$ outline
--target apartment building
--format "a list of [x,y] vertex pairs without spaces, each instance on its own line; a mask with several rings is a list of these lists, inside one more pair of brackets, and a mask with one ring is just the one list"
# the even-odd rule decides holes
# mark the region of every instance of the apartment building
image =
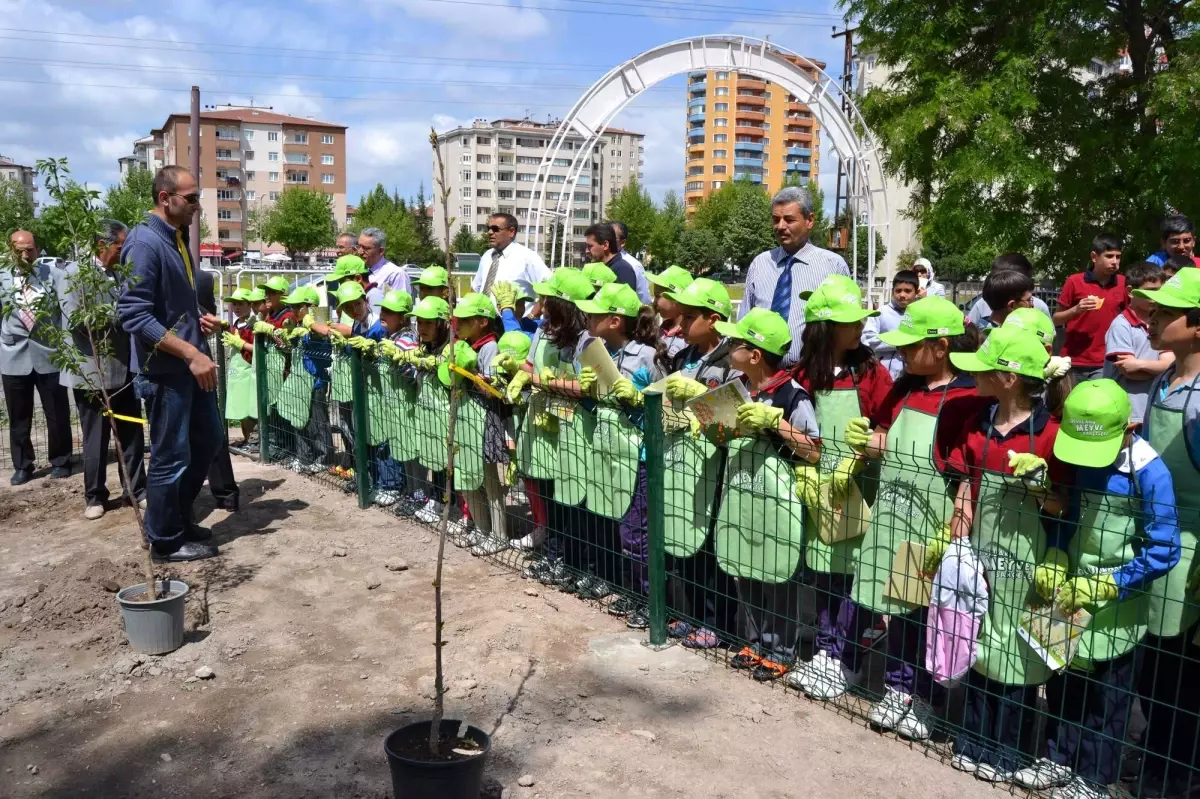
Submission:
[[[338,230],[346,226],[346,126],[277,113],[269,109],[252,107],[222,107],[202,112],[200,120],[200,187],[202,211],[211,235],[205,244],[217,244],[228,258],[243,250],[263,252],[263,241],[246,241],[243,231],[250,211],[264,211],[287,186],[303,186],[332,195],[332,214]],[[171,115],[160,129],[153,130],[148,138],[160,142],[162,165],[191,165],[190,115],[182,113]]]
[[13,180],[22,186],[32,202],[36,209],[38,205],[36,197],[38,190],[36,170],[32,167],[19,164],[10,158],[0,155],[0,180]]
[[[797,178],[802,182],[817,178],[819,173],[820,125],[808,107],[780,86],[746,73],[716,70],[689,74],[687,86],[687,131],[684,198],[688,213],[692,212],[701,200],[730,180],[743,179],[762,184],[767,192],[778,190],[788,178]],[[825,63],[814,61],[816,68],[798,58],[791,58],[815,79]]]
[[[532,208],[536,208],[542,192],[533,187],[551,140],[559,126],[559,121],[540,123],[529,120],[501,119],[490,121],[478,119],[469,127],[460,127],[438,136],[451,193],[452,238],[463,225],[476,234],[485,232],[490,213],[510,213],[517,217],[521,234],[526,231]],[[563,228],[570,240],[570,250],[577,259],[582,257],[587,226],[604,218],[606,204],[641,174],[644,163],[643,134],[610,127],[596,145],[567,205]],[[572,160],[585,143],[583,136],[570,134],[550,167],[543,209],[554,211],[568,182]],[[445,247],[442,204],[434,202],[434,229]],[[539,224],[543,241],[548,243],[553,233],[552,223],[544,218]],[[436,186],[437,162],[434,156],[433,167]]]
[[144,169],[155,172],[163,166],[163,147],[161,137],[150,135],[134,141],[132,154],[118,159],[120,174],[123,179],[128,172],[134,169]]

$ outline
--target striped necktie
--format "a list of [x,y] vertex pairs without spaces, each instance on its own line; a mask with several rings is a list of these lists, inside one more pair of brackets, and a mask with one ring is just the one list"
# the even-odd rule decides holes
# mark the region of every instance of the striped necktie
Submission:
[[496,278],[500,259],[502,254],[500,250],[495,249],[493,250],[488,272],[481,293],[488,293]]
[[788,256],[782,263],[782,270],[778,278],[771,304],[771,310],[781,316],[784,320],[788,320],[791,306],[792,281],[791,268],[794,262],[794,257]]

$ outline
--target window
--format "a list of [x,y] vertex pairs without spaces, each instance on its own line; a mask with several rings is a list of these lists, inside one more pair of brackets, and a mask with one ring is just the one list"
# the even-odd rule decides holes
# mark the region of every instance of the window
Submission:
[[716,96],[721,96],[721,97],[729,95],[729,87],[717,87],[715,91]]
[[499,199],[512,200],[514,197],[514,191],[511,189],[497,189],[497,196]]
[[216,158],[219,160],[233,160],[232,151],[228,149],[216,149]]
[[[518,190],[515,194],[517,199],[532,199],[532,190]],[[510,196],[504,199],[511,199],[512,192],[511,190],[506,193]]]
[[267,135],[267,140],[270,142],[275,142],[279,141],[279,131],[269,131]]
[[468,186],[464,186],[460,188],[460,193],[463,198],[470,199],[473,195],[473,191],[472,187]]
[[269,194],[269,201],[276,201],[279,196],[279,192],[275,191],[271,191]]
[[254,130],[246,130],[244,133],[244,139],[251,142],[254,138]]
[[464,164],[468,164],[472,163],[472,154],[468,152],[460,154],[460,163]]
[[322,173],[322,184],[335,184],[335,175],[331,173]]
[[561,167],[567,167],[571,165],[571,160],[564,158],[557,158],[553,160],[553,165]]
[[714,127],[728,127],[728,118],[716,118],[714,121]]
[[477,156],[477,163],[482,164],[492,164],[492,156],[488,154],[481,154]]
[[498,157],[498,163],[502,165],[512,165],[514,162],[514,157],[510,154],[499,154]]
[[729,104],[726,102],[715,103],[714,111],[721,112],[727,112],[729,109]]
[[538,157],[524,156],[516,156],[516,164],[531,165],[539,165],[542,159]]
[[490,136],[477,136],[475,141],[476,145],[483,146],[490,146],[492,142]]
[[694,176],[698,176],[703,175],[704,171],[704,167],[701,165],[696,165],[698,166],[689,167],[688,172],[688,177]]
[[573,229],[573,234],[576,236],[584,236],[586,232],[586,227],[576,226]]
[[256,200],[256,192],[253,190],[246,190],[246,199],[252,202]]
[[516,178],[518,182],[534,182],[536,177],[535,173],[517,173]]
[[486,171],[481,171],[476,173],[476,179],[480,181],[491,181],[493,178],[493,173]]
[[461,180],[468,183],[472,181],[474,173],[470,170],[461,170]]
[[546,196],[548,200],[558,200],[562,197],[560,192],[547,192]]
[[727,165],[719,164],[721,165],[714,165],[712,169],[713,174],[727,174]]
[[297,132],[293,134],[293,143],[298,144],[308,144],[308,134],[305,132]]
[[729,80],[729,72],[716,72],[716,80]]
[[321,165],[334,165],[334,156],[331,154],[322,154],[321,159]]
[[323,144],[334,144],[334,134],[323,134],[321,142]]
[[497,176],[499,181],[504,181],[509,182],[513,181],[514,177],[514,173],[511,171],[500,171]]
[[590,202],[590,194],[587,192],[580,192],[576,191],[574,195],[574,202]]
[[234,201],[238,200],[238,193],[236,190],[226,189],[218,189],[217,196],[218,201]]
[[549,175],[547,179],[548,183],[556,184],[560,184],[565,183],[565,175]]
[[244,153],[247,161],[252,161],[255,157],[255,152],[252,150],[245,150]]
[[725,181],[718,181],[714,180],[716,181],[712,181],[712,188],[715,190],[719,189],[725,185]]
[[275,162],[279,162],[279,153],[274,151],[270,151],[272,152],[268,152],[268,161]]
[[687,183],[685,187],[685,191],[698,191],[703,189],[704,185],[703,181],[693,181]]
[[308,184],[308,173],[301,171],[289,171],[286,176],[287,182],[295,184]]
[[492,194],[492,189],[477,189],[474,195],[478,198],[491,198]]
[[305,153],[295,152],[287,152],[285,155],[285,162],[292,164],[306,164],[310,163],[309,158]]
[[516,138],[516,145],[519,147],[544,148],[547,141],[543,139],[523,138]]
[[470,204],[464,204],[461,209],[463,217],[468,217],[472,215],[473,209]]
[[713,139],[713,143],[724,143],[728,141],[728,134],[714,134]]
[[722,159],[728,157],[728,151],[723,149],[718,150],[713,150],[712,154],[713,158],[718,158]]
[[477,232],[480,233],[487,231],[487,225],[483,223],[478,223],[476,227]]
[[583,208],[579,209],[575,209],[573,215],[574,219],[579,219],[586,220],[590,218],[590,209]]
[[269,172],[269,182],[279,182],[280,172]]
[[233,213],[231,209],[219,208],[217,215],[218,220],[232,221],[233,217]]
[[498,140],[498,146],[504,148],[510,148],[513,146],[513,142],[512,138],[499,137]]

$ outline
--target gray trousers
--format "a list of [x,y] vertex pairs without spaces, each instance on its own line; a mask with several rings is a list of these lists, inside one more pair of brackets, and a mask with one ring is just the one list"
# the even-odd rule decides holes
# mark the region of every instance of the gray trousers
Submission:
[[[88,391],[76,388],[73,392],[79,414],[83,443],[83,462],[86,506],[103,505],[108,499],[107,472],[111,430],[110,420],[103,415],[103,405],[100,397]],[[143,499],[146,491],[145,442],[143,424],[116,419],[118,442],[133,495],[124,497],[130,500]],[[125,386],[110,393],[113,412],[119,416],[142,418],[142,406],[131,384],[131,374]]]

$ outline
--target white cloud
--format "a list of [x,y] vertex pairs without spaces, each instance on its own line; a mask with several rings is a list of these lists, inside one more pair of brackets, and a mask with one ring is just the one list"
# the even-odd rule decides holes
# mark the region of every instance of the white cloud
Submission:
[[549,34],[551,26],[549,20],[539,10],[523,8],[518,4],[500,0],[490,5],[470,5],[455,3],[430,2],[426,0],[374,0],[370,5],[376,7],[377,13],[385,13],[387,7],[403,9],[410,18],[434,22],[459,32],[476,36],[481,43],[523,41]]
[[84,139],[84,145],[88,150],[107,160],[114,161],[119,158],[130,154],[133,149],[133,142],[145,134],[132,131],[111,136],[94,136]]

